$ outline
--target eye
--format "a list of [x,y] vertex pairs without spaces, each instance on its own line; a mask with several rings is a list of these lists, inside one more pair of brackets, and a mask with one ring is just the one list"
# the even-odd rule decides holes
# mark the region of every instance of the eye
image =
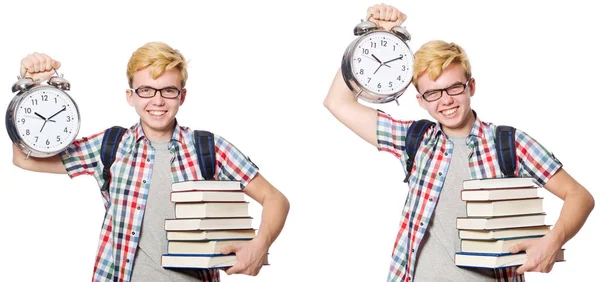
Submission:
[[177,94],[178,92],[178,90],[174,88],[167,88],[163,90],[166,94],[173,95]]
[[145,94],[149,93],[151,90],[151,88],[148,88],[144,87],[142,88],[138,88],[138,93]]

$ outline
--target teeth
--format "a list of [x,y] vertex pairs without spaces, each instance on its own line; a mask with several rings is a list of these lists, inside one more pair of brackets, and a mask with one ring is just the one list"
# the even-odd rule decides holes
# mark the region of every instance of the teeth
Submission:
[[166,112],[164,111],[149,111],[150,114],[154,116],[161,116]]
[[457,108],[452,108],[454,109],[451,109],[443,111],[441,112],[445,115],[451,115],[457,111]]

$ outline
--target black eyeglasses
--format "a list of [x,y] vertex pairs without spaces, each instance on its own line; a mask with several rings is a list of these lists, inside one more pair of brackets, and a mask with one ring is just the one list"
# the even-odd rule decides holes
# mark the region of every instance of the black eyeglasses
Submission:
[[439,89],[429,90],[425,92],[422,94],[422,98],[427,101],[430,102],[436,101],[442,97],[444,91],[450,96],[454,96],[459,95],[464,93],[470,81],[469,79],[466,83],[459,83],[443,89]]
[[155,96],[157,92],[160,92],[160,94],[163,98],[170,99],[174,99],[178,97],[181,93],[181,90],[177,88],[173,87],[168,87],[160,89],[156,89],[151,87],[143,86],[133,90],[139,97],[144,98],[151,98]]

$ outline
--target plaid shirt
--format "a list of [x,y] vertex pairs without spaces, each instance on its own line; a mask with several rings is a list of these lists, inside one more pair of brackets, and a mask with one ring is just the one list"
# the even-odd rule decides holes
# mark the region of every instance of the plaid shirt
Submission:
[[[108,192],[102,191],[106,212],[101,232],[92,281],[129,281],[130,279],[149,189],[155,155],[155,151],[144,134],[139,123],[130,128],[124,135],[119,145],[114,163],[111,168],[112,178]],[[101,144],[105,132],[103,132],[74,141],[61,155],[63,163],[70,177],[86,174],[95,176],[100,188],[104,182],[102,177]],[[172,156],[171,167],[173,182],[203,179],[194,146],[194,131],[176,124],[169,147]],[[215,172],[217,180],[239,180],[244,188],[258,172],[258,168],[236,148],[220,136],[214,135],[217,166]],[[201,281],[219,282],[219,270],[200,271]]]
[[[422,142],[415,156],[415,162],[409,177],[409,189],[404,207],[400,227],[394,246],[388,281],[400,281],[407,282],[411,281],[414,274],[417,252],[431,219],[449,167],[453,146],[438,123],[426,131]],[[483,178],[494,178],[503,176],[498,163],[494,140],[495,130],[495,125],[481,121],[475,116],[476,120],[466,140],[471,152],[469,156],[469,171],[472,179]],[[517,175],[534,177],[541,185],[545,184],[549,179],[562,165],[554,156],[532,138],[520,130],[516,130],[515,139],[517,155]],[[406,170],[406,162],[408,157],[405,152],[405,141],[408,128],[415,121],[399,121],[380,111],[378,114],[377,131],[379,150],[391,153],[397,157]],[[495,271],[497,281],[524,281],[524,276],[516,274],[516,266]]]

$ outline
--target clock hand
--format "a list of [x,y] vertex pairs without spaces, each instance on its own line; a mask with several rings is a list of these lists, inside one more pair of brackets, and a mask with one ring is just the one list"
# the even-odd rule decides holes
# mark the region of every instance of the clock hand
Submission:
[[391,67],[385,63],[388,63],[386,62],[382,63],[374,54],[371,54],[371,56],[381,65],[379,66],[384,65],[386,65],[384,66]]
[[[33,118],[47,120],[44,118],[40,118],[42,116],[41,115],[35,116],[30,115],[26,115],[26,117],[30,117]],[[57,122],[54,120],[48,120],[46,121],[53,122]],[[39,116],[40,116],[39,118],[38,116]]]
[[34,114],[44,120],[48,120],[47,119],[38,113],[36,112],[34,112]]
[[373,74],[377,74],[376,73],[380,68],[383,64],[381,64],[374,72]]
[[64,105],[63,108],[59,111],[53,115],[48,118],[47,120],[49,120],[57,115],[62,112],[66,110],[66,108]]
[[387,63],[402,59],[403,57],[404,56],[400,56],[398,57],[393,59],[385,62],[382,64],[387,64]]

